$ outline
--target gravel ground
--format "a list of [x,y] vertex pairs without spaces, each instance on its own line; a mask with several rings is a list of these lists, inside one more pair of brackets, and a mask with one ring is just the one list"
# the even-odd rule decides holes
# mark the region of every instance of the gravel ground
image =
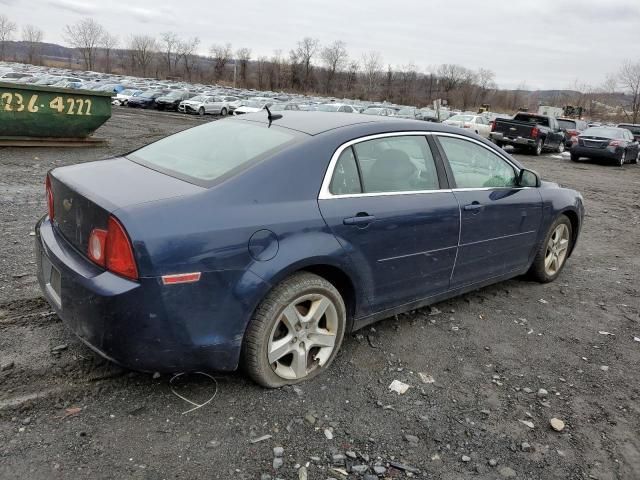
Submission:
[[[619,168],[592,163],[574,164],[562,156],[518,157],[545,178],[582,191],[588,213],[579,245],[559,280],[545,286],[517,278],[428,308],[386,320],[346,338],[341,353],[328,373],[299,387],[268,391],[257,387],[241,374],[181,377],[173,383],[175,392],[199,404],[214,399],[199,410],[183,413],[193,406],[176,396],[167,377],[153,377],[121,370],[96,357],[67,331],[39,294],[35,278],[31,231],[45,208],[42,179],[49,168],[121,154],[170,133],[201,123],[201,118],[118,109],[98,134],[110,141],[106,147],[79,149],[0,149],[0,478],[281,479],[403,478],[640,479],[640,341],[639,258],[640,167],[632,164]],[[402,396],[388,389],[393,379],[411,386]],[[565,428],[557,432],[549,425],[552,418],[562,419]]]

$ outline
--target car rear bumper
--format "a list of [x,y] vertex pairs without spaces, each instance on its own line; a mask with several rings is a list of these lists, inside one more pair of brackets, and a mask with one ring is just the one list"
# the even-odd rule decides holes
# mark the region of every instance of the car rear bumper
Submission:
[[[87,345],[102,356],[125,367],[140,371],[179,372],[206,370],[229,371],[237,368],[244,329],[254,305],[242,304],[227,282],[232,281],[227,272],[203,274],[203,280],[208,285],[188,284],[164,286],[159,278],[142,278],[138,281],[132,281],[103,270],[78,253],[55,229],[46,215],[36,225],[35,251],[37,267],[37,277],[44,296],[64,323]],[[256,276],[252,284],[262,283]]]
[[573,145],[571,148],[571,154],[580,156],[578,157],[594,158],[598,158],[612,160],[619,160],[622,150],[618,147],[594,148],[577,145]]

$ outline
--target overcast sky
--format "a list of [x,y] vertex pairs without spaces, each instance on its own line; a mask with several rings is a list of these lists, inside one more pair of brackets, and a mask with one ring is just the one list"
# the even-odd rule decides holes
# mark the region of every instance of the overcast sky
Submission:
[[124,42],[132,32],[156,36],[165,31],[173,31],[182,36],[198,36],[202,42],[201,53],[206,54],[211,44],[230,42],[234,48],[247,47],[252,49],[253,57],[272,54],[275,48],[287,52],[304,36],[316,37],[324,44],[337,39],[345,41],[350,54],[356,59],[369,50],[379,51],[385,63],[400,65],[414,63],[422,72],[440,63],[456,63],[472,69],[485,68],[495,71],[497,83],[502,87],[514,88],[523,83],[529,88],[569,88],[577,82],[598,85],[626,59],[640,60],[640,0],[271,0],[239,0],[227,1],[205,0],[140,0],[118,1],[74,0],[0,0],[0,10],[20,26],[30,23],[39,26],[44,32],[44,41],[64,44],[61,33],[65,25],[91,16]]

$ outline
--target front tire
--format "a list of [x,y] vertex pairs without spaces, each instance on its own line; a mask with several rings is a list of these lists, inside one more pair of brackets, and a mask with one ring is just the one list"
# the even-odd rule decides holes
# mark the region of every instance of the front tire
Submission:
[[565,215],[560,215],[551,226],[544,240],[537,250],[535,257],[529,272],[530,276],[535,280],[542,283],[546,283],[554,281],[560,274],[564,267],[569,254],[572,240],[572,226],[569,218]]
[[200,107],[198,110],[198,114],[201,116],[204,116],[205,115],[205,111],[204,107]]
[[228,113],[228,112],[226,108],[223,108],[220,113],[221,117],[226,117]]
[[275,287],[265,298],[258,307],[248,327],[244,338],[242,350],[242,362],[249,376],[257,383],[268,388],[276,388],[305,381],[318,375],[327,369],[334,359],[341,345],[344,336],[346,324],[346,310],[344,302],[338,290],[329,282],[323,278],[308,272],[299,272],[286,279]]
[[578,162],[580,158],[580,156],[576,154],[572,153],[571,154],[571,161],[576,162]]

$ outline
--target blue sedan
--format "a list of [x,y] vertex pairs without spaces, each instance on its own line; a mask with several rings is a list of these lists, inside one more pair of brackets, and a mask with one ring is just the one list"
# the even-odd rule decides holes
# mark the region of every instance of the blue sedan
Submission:
[[49,212],[36,225],[36,255],[40,288],[57,313],[80,339],[102,356],[135,370],[170,372],[236,369],[240,364],[257,383],[270,388],[307,380],[329,368],[346,334],[378,320],[524,274],[544,283],[557,279],[575,247],[585,214],[580,193],[546,182],[491,143],[462,130],[431,123],[372,116],[315,112],[284,112],[275,116],[266,111],[194,127],[121,157],[54,169],[45,178]]

